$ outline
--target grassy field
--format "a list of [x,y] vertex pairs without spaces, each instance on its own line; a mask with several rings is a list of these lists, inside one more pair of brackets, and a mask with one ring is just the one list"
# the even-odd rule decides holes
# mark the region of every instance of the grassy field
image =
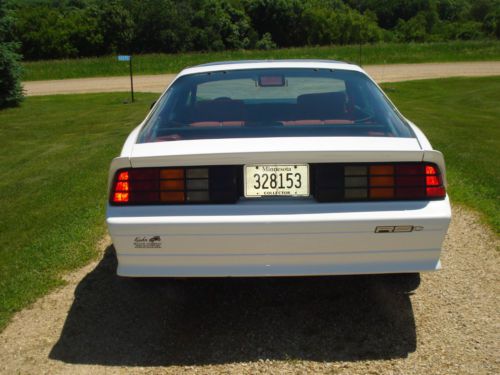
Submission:
[[[142,118],[157,94],[139,94],[135,104],[122,104],[127,94],[110,94],[66,95],[28,98],[21,108],[0,111],[0,135],[4,141],[0,158],[0,284],[0,330],[15,312],[26,306],[52,288],[62,283],[59,276],[63,271],[79,267],[96,255],[96,244],[105,232],[104,213],[107,170],[111,158],[118,153],[126,135]],[[388,92],[405,114],[423,128],[437,149],[444,151],[448,166],[451,197],[453,201],[466,204],[479,210],[498,233],[500,229],[500,210],[498,198],[500,182],[499,159],[500,77],[490,78],[433,80],[385,85]]]
[[415,81],[382,85],[388,94],[405,116],[417,124],[429,138],[434,148],[444,153],[447,166],[449,189],[452,202],[465,204],[478,210],[498,234],[500,231],[500,150],[500,77],[485,77],[483,78],[461,78]]
[[[267,51],[231,51],[204,53],[160,54],[139,55],[134,57],[133,67],[136,74],[146,74],[177,73],[183,68],[203,63],[224,60],[257,59],[313,58],[318,59],[335,59],[360,63],[359,45],[346,46],[314,47],[282,49]],[[433,43],[415,44],[416,43],[364,45],[362,49],[361,63],[365,65],[372,64],[413,63],[432,62],[500,60],[500,42],[496,41],[464,42]],[[106,57],[32,62],[24,62],[24,80],[39,80],[107,76],[128,75],[128,63],[118,62],[115,55]]]
[[106,196],[107,171],[111,158],[118,154],[127,133],[142,120],[151,103],[157,96],[153,94],[139,94],[135,104],[123,104],[126,93],[28,98],[21,108],[0,111],[0,134],[3,140],[0,164],[0,330],[12,314],[61,282],[58,276],[62,271],[82,266],[96,254],[95,245],[105,232],[105,226],[103,221]]

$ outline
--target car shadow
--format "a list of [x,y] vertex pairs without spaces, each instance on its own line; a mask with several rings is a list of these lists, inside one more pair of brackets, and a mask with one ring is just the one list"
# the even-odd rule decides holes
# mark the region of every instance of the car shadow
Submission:
[[405,357],[416,349],[415,321],[409,296],[420,282],[418,275],[404,279],[393,276],[358,276],[290,278],[240,278],[175,280],[167,279],[134,280],[116,276],[116,258],[114,248],[110,245],[98,266],[84,278],[76,288],[74,302],[69,312],[59,340],[51,350],[50,358],[69,363],[132,366],[187,365],[216,364],[264,359],[284,360],[353,361],[368,359],[388,359]]

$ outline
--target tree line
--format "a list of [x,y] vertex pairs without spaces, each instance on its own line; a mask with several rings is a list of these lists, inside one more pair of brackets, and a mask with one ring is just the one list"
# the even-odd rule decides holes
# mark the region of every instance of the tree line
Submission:
[[3,0],[6,1],[8,12],[13,24],[12,43],[18,43],[21,55],[27,60],[51,59],[96,56],[114,53],[136,53],[202,51],[218,51],[228,49],[269,49],[281,47],[386,42],[423,42],[457,40],[470,40],[500,37],[500,0],[240,0]]

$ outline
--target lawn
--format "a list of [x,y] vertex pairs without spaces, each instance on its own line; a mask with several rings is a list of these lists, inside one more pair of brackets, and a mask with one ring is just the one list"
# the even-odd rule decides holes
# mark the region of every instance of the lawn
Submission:
[[[104,217],[107,171],[111,158],[118,154],[126,135],[143,117],[157,94],[139,94],[137,103],[124,104],[127,93],[30,97],[19,108],[0,111],[0,135],[4,141],[0,158],[0,295],[0,331],[13,314],[62,282],[60,276],[62,272],[82,266],[96,255],[96,244],[105,232]],[[500,77],[493,78],[450,79],[390,84],[385,85],[389,94],[406,115],[424,129],[435,146],[444,152],[448,166],[451,198],[453,202],[466,204],[479,210],[496,231],[500,231],[500,210],[498,198],[500,182],[499,159]]]
[[450,195],[453,203],[461,203],[477,209],[496,232],[500,233],[500,104],[500,77],[485,77],[481,78],[459,78],[403,82],[395,84],[384,84],[384,88],[404,115],[418,125],[429,138],[434,148],[443,152],[446,160]]
[[[281,49],[266,51],[253,50],[249,51],[231,51],[204,53],[157,54],[139,55],[132,58],[135,74],[147,74],[176,73],[185,67],[203,63],[224,60],[257,59],[279,59],[290,58],[335,59],[360,63],[359,46],[355,45],[345,46],[312,47]],[[363,45],[362,50],[361,63],[365,65],[370,64],[414,63],[430,62],[500,60],[500,41],[477,41],[471,42],[457,41],[438,43],[416,43]],[[118,62],[116,56],[107,57],[31,62],[24,62],[24,81],[103,76],[119,76],[128,74],[128,63]]]
[[138,94],[138,101],[133,104],[123,104],[126,93],[28,98],[21,108],[0,111],[0,135],[3,140],[0,164],[0,330],[12,314],[62,282],[59,277],[62,271],[80,267],[96,255],[95,245],[105,232],[104,211],[106,196],[107,170],[112,157],[118,154],[128,132],[139,123],[157,96],[153,94]]

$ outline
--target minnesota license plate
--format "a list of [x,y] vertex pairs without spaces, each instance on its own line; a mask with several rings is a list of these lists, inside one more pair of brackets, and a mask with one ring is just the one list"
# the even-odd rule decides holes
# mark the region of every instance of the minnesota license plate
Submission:
[[296,197],[309,195],[309,166],[306,164],[280,165],[270,165],[244,165],[244,173],[245,197],[282,196]]

